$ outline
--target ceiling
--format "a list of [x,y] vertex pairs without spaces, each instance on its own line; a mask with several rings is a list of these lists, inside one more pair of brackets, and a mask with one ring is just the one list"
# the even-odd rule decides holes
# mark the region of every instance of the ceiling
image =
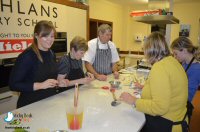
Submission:
[[[146,4],[148,3],[146,2],[150,0],[107,0],[108,1],[119,4],[123,5],[127,5],[142,4]],[[173,1],[175,2],[173,3],[180,3],[195,2],[200,2],[200,0],[171,0]],[[154,1],[164,1],[162,0],[151,0]],[[166,1],[167,1],[167,0],[163,0]],[[170,0],[168,0],[169,2]]]

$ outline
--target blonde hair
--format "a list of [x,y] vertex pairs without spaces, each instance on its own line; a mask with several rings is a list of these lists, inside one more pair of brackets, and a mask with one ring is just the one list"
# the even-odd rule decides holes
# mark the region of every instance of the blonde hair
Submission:
[[37,56],[40,61],[43,62],[42,56],[41,55],[39,51],[37,39],[38,36],[44,37],[49,35],[53,29],[54,33],[56,33],[55,27],[53,26],[52,22],[44,20],[41,21],[39,21],[36,25],[34,29],[33,43],[32,43],[31,47]]
[[110,25],[106,24],[101,24],[98,28],[98,36],[101,32],[103,34],[107,31],[112,32],[112,29]]
[[192,54],[194,55],[192,56],[194,56],[196,60],[200,61],[200,47],[194,46],[191,40],[186,37],[179,37],[173,41],[170,47],[172,48],[170,49],[173,49],[181,51],[184,49],[187,49],[188,52]]
[[144,54],[146,58],[149,62],[151,64],[153,64],[158,61],[170,55],[170,51],[164,36],[159,32],[154,32],[150,34],[147,38],[144,45]]
[[83,38],[79,36],[75,36],[70,43],[70,49],[71,51],[73,47],[75,51],[81,50],[82,51],[87,51],[88,49],[87,41]]

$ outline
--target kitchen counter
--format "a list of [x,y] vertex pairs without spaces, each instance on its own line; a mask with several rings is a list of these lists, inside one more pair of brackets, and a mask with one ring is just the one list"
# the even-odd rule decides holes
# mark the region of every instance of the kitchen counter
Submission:
[[[136,111],[136,109],[131,106],[127,104],[123,103],[114,107],[110,105],[113,100],[112,95],[110,91],[100,88],[103,86],[110,86],[109,81],[114,79],[111,75],[107,82],[95,80],[90,84],[86,85],[80,87],[79,92],[79,96],[80,104],[83,104],[84,108],[84,114],[83,125],[82,129],[77,131],[84,132],[135,132],[139,131],[145,122],[145,118],[143,113]],[[0,131],[5,132],[12,132],[14,127],[23,127],[27,130],[31,132],[35,132],[39,130],[47,130],[51,131],[58,130],[65,130],[70,131],[67,126],[66,109],[70,103],[74,98],[74,89],[71,89],[59,94],[40,101],[12,111],[12,113],[17,116],[13,118],[17,120],[21,119],[18,125],[11,125],[7,123],[3,120],[6,114],[0,115],[0,121],[1,119],[0,127]],[[133,89],[131,89],[127,86],[123,85],[121,89],[115,91],[117,97],[124,91],[133,92]],[[123,80],[128,77],[122,75],[120,78]]]
[[144,55],[132,54],[120,54],[119,57],[120,55],[120,60],[123,60],[123,63],[119,63],[124,66],[121,67],[124,68],[130,67],[136,65],[137,65],[137,61],[140,60],[142,60],[144,57]]

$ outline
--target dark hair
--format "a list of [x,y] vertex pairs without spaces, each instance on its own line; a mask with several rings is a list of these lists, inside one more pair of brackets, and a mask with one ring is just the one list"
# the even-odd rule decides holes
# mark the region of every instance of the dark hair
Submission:
[[87,51],[88,49],[87,41],[83,38],[79,36],[75,36],[70,43],[70,49],[71,51],[73,47],[75,51],[81,50],[82,51]]
[[36,54],[38,58],[42,63],[43,61],[43,60],[39,51],[37,39],[37,37],[43,37],[47,36],[51,33],[52,29],[56,35],[56,31],[55,28],[52,23],[52,22],[44,20],[41,21],[39,21],[36,25],[34,29],[34,31],[33,42],[31,46],[33,50]]
[[153,64],[158,61],[164,58],[165,57],[170,55],[170,51],[164,36],[159,32],[154,32],[150,34],[147,38],[144,44],[144,53],[146,58],[149,62],[149,63]]
[[175,49],[181,51],[184,49],[187,49],[188,52],[192,54],[194,54],[192,55],[196,58],[194,59],[200,60],[200,48],[193,45],[192,41],[186,37],[179,37],[173,41],[170,47],[172,48],[170,49]]

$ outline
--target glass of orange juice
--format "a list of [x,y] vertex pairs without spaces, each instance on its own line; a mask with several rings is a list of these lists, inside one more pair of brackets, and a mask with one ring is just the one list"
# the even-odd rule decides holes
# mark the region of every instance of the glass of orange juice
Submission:
[[68,105],[66,111],[67,118],[68,128],[71,130],[78,130],[82,128],[83,118],[83,106],[79,104],[77,107],[74,107],[72,103],[71,105]]

